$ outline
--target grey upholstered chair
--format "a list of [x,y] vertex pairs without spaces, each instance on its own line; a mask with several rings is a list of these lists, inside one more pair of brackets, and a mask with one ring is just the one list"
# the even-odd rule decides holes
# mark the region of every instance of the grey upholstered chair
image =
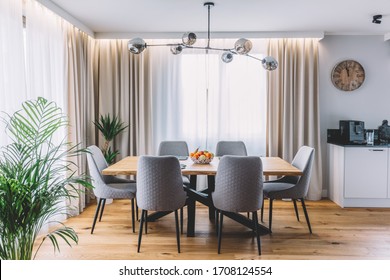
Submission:
[[[188,157],[189,155],[189,151],[187,143],[184,141],[161,141],[158,150],[158,156],[168,156],[166,155],[181,157]],[[190,183],[189,177],[183,175],[183,183],[187,185],[191,184]]]
[[158,155],[163,156],[163,155],[182,156],[188,156],[189,154],[188,146],[186,142],[184,141],[162,141],[159,146],[158,153]]
[[223,156],[220,161],[217,172],[215,186],[215,190],[212,194],[213,204],[219,214],[218,237],[218,253],[220,253],[221,246],[223,217],[225,212],[252,212],[253,227],[256,234],[259,255],[261,254],[260,235],[259,237],[257,210],[261,208],[263,199],[263,174],[262,163],[260,157],[246,156]]
[[[225,155],[247,156],[247,151],[245,143],[242,141],[220,141],[217,143],[216,150],[216,155],[217,157],[221,157]],[[249,219],[249,213],[248,211],[247,216]]]
[[108,167],[108,165],[101,151],[97,146],[93,145],[88,147],[87,159],[89,171],[92,181],[94,187],[93,191],[95,195],[99,200],[96,210],[91,231],[91,234],[93,234],[97,218],[100,212],[99,222],[101,221],[104,210],[106,199],[131,199],[132,215],[132,228],[135,233],[134,202],[136,191],[136,185],[135,181],[114,177],[116,176],[105,176],[101,174],[102,170]]
[[185,205],[187,195],[183,188],[183,182],[181,174],[181,170],[179,160],[173,156],[141,156],[138,161],[137,182],[137,204],[142,210],[138,243],[138,253],[140,250],[143,225],[147,217],[147,211],[174,211],[175,213],[176,232],[178,252],[180,253],[180,240],[179,233],[178,214],[177,210],[181,208]]
[[[278,199],[290,199],[293,201],[296,215],[299,222],[299,217],[296,203],[297,199],[301,201],[302,206],[306,220],[310,233],[312,233],[311,227],[304,199],[306,197],[309,187],[315,152],[313,148],[306,146],[302,146],[298,151],[291,164],[303,171],[303,176],[285,176],[277,180],[265,182],[264,185],[264,198],[269,198],[269,229],[271,232],[272,222],[272,216],[273,200]],[[261,219],[263,215],[263,208],[262,206]]]
[[219,141],[216,147],[216,151],[215,155],[219,157],[226,155],[230,155],[245,156],[247,155],[247,151],[244,142],[240,141]]
[[[189,151],[188,147],[187,142],[183,141],[161,141],[158,150],[158,155],[161,156],[167,156],[167,155],[179,157],[188,157],[189,155]],[[182,175],[182,177],[184,185],[190,186],[190,179],[189,175]],[[183,233],[183,208],[181,208],[180,211],[180,223],[181,233]]]

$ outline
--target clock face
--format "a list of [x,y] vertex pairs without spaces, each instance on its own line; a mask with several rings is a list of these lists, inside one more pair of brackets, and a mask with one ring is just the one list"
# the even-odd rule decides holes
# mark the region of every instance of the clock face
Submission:
[[356,61],[352,60],[345,60],[336,64],[332,71],[331,75],[331,79],[335,87],[341,90],[346,91],[352,91],[358,89],[363,83],[365,79],[365,73],[364,69],[361,64]]

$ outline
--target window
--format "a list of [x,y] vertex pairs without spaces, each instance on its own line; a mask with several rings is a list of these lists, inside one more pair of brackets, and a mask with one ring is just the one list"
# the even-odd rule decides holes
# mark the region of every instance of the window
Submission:
[[[253,155],[265,155],[266,85],[266,74],[259,61],[243,56],[235,56],[231,63],[226,64],[221,61],[220,54],[211,52],[207,54],[188,50],[177,56],[172,55],[164,48],[150,49],[151,60],[153,103],[153,140],[156,151],[160,142],[164,140],[186,140],[191,151],[198,147],[214,151],[218,140],[243,140],[247,146],[248,154]],[[258,53],[259,58],[264,56]]]
[[266,74],[258,61],[245,57],[236,57],[231,63],[226,64],[221,61],[219,54],[184,54],[181,62],[182,98],[182,104],[187,110],[181,117],[183,138],[197,141],[198,145],[205,149],[214,150],[217,142],[221,140],[243,140],[246,144],[250,155],[264,155],[265,153]]

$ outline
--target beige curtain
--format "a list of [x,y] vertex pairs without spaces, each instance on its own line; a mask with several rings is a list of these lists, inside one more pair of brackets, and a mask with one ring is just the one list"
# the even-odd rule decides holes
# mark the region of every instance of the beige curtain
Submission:
[[302,145],[307,145],[315,148],[315,159],[310,186],[307,199],[316,200],[321,199],[322,185],[322,177],[319,117],[319,87],[318,83],[319,79],[318,66],[318,39],[270,39],[268,49],[268,55],[272,56],[277,59],[279,66],[275,71],[269,72],[268,76],[267,137],[267,156],[279,156],[291,162],[295,154]]
[[[136,56],[129,54],[126,40],[95,40],[73,26],[69,25],[67,29],[67,46],[66,50],[67,72],[68,113],[70,122],[69,133],[69,140],[73,143],[80,143],[82,148],[87,147],[92,144],[102,146],[104,142],[102,135],[93,123],[99,116],[109,113],[113,116],[117,116],[124,122],[130,126],[113,141],[113,148],[120,151],[119,158],[129,155],[147,154],[151,152],[152,144],[151,129],[152,125],[151,114],[151,96],[149,88],[148,61],[147,54]],[[74,210],[71,216],[82,212],[92,193],[81,194],[79,198],[71,201]],[[87,172],[86,157],[81,157],[76,160],[79,174]]]
[[[97,46],[95,53],[94,64],[96,81],[95,88],[96,105],[98,109],[96,117],[101,114],[103,115],[108,113],[112,116],[117,116],[130,127],[128,128],[114,139],[113,148],[120,151],[120,158],[129,155],[135,155],[150,154],[152,150],[152,126],[150,80],[148,68],[149,60],[147,51],[140,55],[136,55],[130,54],[127,48],[127,40],[96,40]],[[97,144],[102,145],[103,140],[100,135]]]
[[[70,24],[66,23],[67,35],[66,62],[67,68],[67,112],[70,124],[68,133],[70,142],[74,144],[79,143],[81,148],[85,148],[95,142],[95,130],[92,121],[95,117],[94,106],[95,100],[94,96],[93,73],[92,63],[94,47],[94,40],[87,35]],[[89,192],[85,193],[84,187],[80,186],[80,198],[71,200],[72,210],[71,215],[76,215],[83,211],[87,202],[89,197]],[[81,156],[74,161],[78,167],[77,173],[82,174],[87,172],[86,156]]]

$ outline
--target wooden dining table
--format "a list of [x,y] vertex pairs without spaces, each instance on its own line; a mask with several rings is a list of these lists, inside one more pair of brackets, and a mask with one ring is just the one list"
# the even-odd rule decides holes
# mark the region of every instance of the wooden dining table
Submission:
[[[214,220],[215,209],[213,205],[211,194],[214,190],[215,180],[215,176],[218,170],[219,158],[215,157],[211,163],[207,164],[194,164],[190,158],[180,160],[183,175],[190,175],[190,184],[185,187],[188,195],[187,204],[188,213],[187,226],[187,236],[195,236],[195,232],[196,202],[199,202],[209,207],[209,218]],[[302,171],[292,165],[279,157],[261,157],[263,166],[263,176],[284,176],[288,175],[295,176],[299,176],[303,174]],[[107,168],[102,171],[102,175],[137,175],[138,163],[138,156],[128,156]],[[236,221],[248,227],[253,229],[253,222],[245,216],[237,213],[227,213],[227,216]],[[197,175],[207,175],[208,184],[206,189],[199,191],[196,190]],[[160,212],[148,217],[148,221],[153,221],[169,213],[170,212]],[[259,224],[258,227],[261,235],[270,233],[269,229],[264,224]]]

